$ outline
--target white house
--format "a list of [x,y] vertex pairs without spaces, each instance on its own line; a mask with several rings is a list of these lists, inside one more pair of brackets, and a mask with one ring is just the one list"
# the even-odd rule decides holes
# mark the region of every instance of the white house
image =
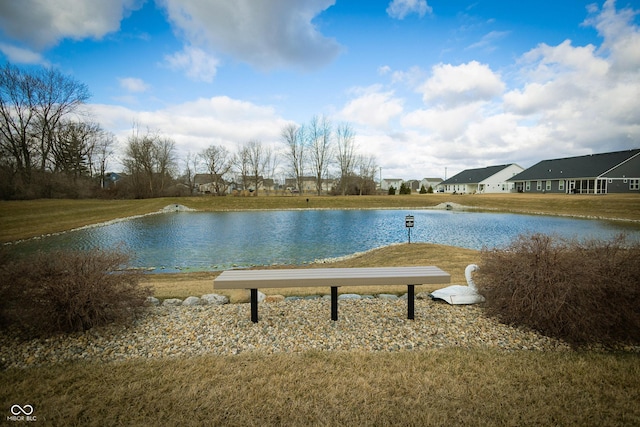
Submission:
[[446,193],[509,193],[515,191],[515,183],[507,181],[524,170],[522,167],[516,164],[509,164],[473,169],[467,169],[444,181],[438,185],[438,189]]
[[389,190],[390,187],[394,187],[398,191],[400,187],[404,181],[403,179],[387,178],[384,179],[382,179],[380,188],[383,190]]

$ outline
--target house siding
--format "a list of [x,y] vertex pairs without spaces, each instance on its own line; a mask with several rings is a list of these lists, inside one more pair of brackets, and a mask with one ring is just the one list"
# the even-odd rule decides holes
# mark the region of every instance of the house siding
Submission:
[[509,180],[514,183],[516,191],[520,192],[543,193],[566,193],[589,194],[624,193],[633,193],[640,192],[637,184],[640,180],[640,149],[624,151],[542,161]]

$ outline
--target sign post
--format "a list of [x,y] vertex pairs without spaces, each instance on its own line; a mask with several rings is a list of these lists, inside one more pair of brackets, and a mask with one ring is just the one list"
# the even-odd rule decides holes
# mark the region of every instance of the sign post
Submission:
[[407,215],[405,218],[405,225],[408,231],[408,242],[410,245],[411,241],[411,230],[414,226],[414,216],[412,215]]

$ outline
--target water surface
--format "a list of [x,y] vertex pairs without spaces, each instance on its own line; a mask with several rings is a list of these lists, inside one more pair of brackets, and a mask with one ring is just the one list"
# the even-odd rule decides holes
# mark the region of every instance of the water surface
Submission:
[[339,257],[395,243],[408,242],[408,231],[405,225],[405,215],[412,214],[416,223],[411,232],[411,241],[442,244],[473,249],[504,247],[520,234],[542,233],[574,238],[590,237],[608,239],[625,232],[632,240],[640,240],[640,230],[637,226],[602,221],[529,215],[423,210],[299,210],[295,211],[197,212],[175,212],[146,216],[20,243],[12,247],[19,252],[30,252],[40,249],[63,248],[71,249],[108,248],[124,248],[134,253],[133,265],[165,272],[216,270],[257,265],[286,264],[302,264],[321,259]]

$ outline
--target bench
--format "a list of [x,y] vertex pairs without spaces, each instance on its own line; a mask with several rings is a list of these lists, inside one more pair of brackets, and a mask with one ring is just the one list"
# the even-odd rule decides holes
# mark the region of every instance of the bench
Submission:
[[408,319],[414,319],[415,285],[428,284],[450,284],[450,275],[444,271],[434,266],[420,266],[418,267],[393,267],[290,269],[256,270],[230,270],[222,272],[214,281],[213,289],[249,289],[251,293],[251,322],[258,323],[258,288],[313,287],[331,286],[331,320],[338,321],[338,286],[347,286],[404,285],[408,285]]

